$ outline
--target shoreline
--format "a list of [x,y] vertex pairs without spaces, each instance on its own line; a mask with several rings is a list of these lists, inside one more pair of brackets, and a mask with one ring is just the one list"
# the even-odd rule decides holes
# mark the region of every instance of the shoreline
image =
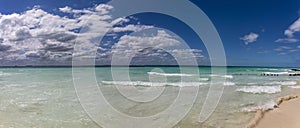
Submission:
[[246,125],[246,128],[279,128],[284,127],[295,128],[299,128],[300,126],[300,122],[298,121],[300,117],[300,111],[297,109],[300,108],[300,89],[297,89],[295,92],[290,95],[285,96],[277,98],[276,103],[276,104],[273,108],[265,110],[260,109],[256,110],[255,116],[252,119],[248,125]]

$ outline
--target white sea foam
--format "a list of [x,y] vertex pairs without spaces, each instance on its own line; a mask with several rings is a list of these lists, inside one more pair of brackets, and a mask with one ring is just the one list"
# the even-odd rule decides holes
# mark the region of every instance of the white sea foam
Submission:
[[0,71],[0,76],[8,76],[12,74],[8,73],[7,73]]
[[283,81],[279,82],[275,82],[265,83],[268,85],[282,85],[286,86],[291,85],[295,85],[298,83],[295,81]]
[[245,83],[248,85],[256,85],[258,83]]
[[233,79],[233,76],[231,75],[225,75],[221,77],[232,79]]
[[102,81],[101,83],[109,85],[118,85],[135,86],[154,86],[152,87],[157,86],[157,87],[162,86],[172,86],[183,87],[198,86],[202,85],[206,85],[209,83],[193,82],[184,82],[168,83],[160,83],[150,82],[134,81]]
[[276,71],[280,69],[268,68],[258,68],[258,70],[265,70]]
[[220,75],[212,74],[209,76],[214,77],[221,77],[231,79],[233,79],[233,76],[231,75]]
[[182,87],[188,87],[195,86],[193,87],[203,85],[207,85],[208,83],[193,82],[179,82],[177,83],[166,83],[165,85],[173,86]]
[[289,81],[285,82],[281,82],[281,85],[296,85],[298,83],[295,81]]
[[293,71],[285,71],[283,72],[264,72],[262,73],[268,75],[275,74],[282,75],[289,76],[287,75],[299,74]]
[[150,82],[134,81],[103,81],[100,83],[111,85],[121,85],[136,86],[140,86],[138,85],[143,86],[164,86],[165,83],[154,83]]
[[232,86],[237,85],[233,82],[224,82],[223,85],[226,86]]
[[281,92],[281,86],[243,86],[245,87],[241,87],[237,89],[236,90],[236,91],[241,92],[251,93],[256,94],[261,94],[263,93],[272,94]]
[[266,110],[273,109],[276,104],[276,102],[275,101],[272,101],[268,102],[262,105],[248,107],[242,108],[242,111],[245,112],[255,112],[257,110],[261,109],[262,110]]
[[194,74],[188,74],[174,73],[166,73],[152,72],[146,72],[150,75],[155,75],[168,76],[194,76]]
[[287,75],[291,73],[289,72],[263,72],[263,74],[274,74],[283,75]]
[[199,78],[199,81],[209,81],[209,78]]

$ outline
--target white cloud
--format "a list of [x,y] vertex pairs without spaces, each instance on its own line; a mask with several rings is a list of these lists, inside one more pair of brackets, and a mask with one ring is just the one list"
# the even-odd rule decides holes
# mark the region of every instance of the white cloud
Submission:
[[292,38],[282,38],[278,39],[274,42],[287,43],[294,43],[300,41],[298,39]]
[[72,8],[67,6],[62,8],[59,8],[60,11],[66,13],[81,14],[79,13],[90,14],[104,15],[108,15],[108,14],[113,7],[109,5],[105,4],[100,4],[96,6],[97,7],[82,9],[72,9]]
[[154,48],[167,49],[170,47],[178,46],[182,43],[176,39],[163,30],[159,30],[156,35],[150,36],[136,36],[126,35],[121,37],[118,43],[117,43],[113,46],[112,47],[114,54],[121,54],[124,56],[130,56],[134,55],[138,53],[142,50],[150,47]]
[[130,21],[128,18],[126,18],[120,17],[122,18],[118,18],[111,22],[112,25],[119,24],[126,23]]
[[[61,8],[59,9],[63,12],[74,13],[74,18],[69,18],[52,14],[49,13],[37,7],[35,7],[29,10],[19,14],[15,13],[5,15],[0,13],[0,35],[1,39],[0,48],[0,56],[2,60],[13,61],[26,60],[30,61],[32,58],[39,59],[39,61],[51,61],[55,62],[59,61],[63,62],[68,60],[72,57],[73,47],[75,42],[86,49],[82,50],[82,54],[89,53],[93,48],[97,48],[92,39],[96,39],[99,34],[94,33],[103,33],[105,29],[110,27],[112,25],[108,21],[111,17],[105,14],[112,8],[107,5],[99,5],[93,8],[79,10],[75,10],[69,7]],[[78,33],[73,30],[80,29],[84,27],[88,29],[84,32]],[[85,13],[80,15],[75,13]]]
[[276,40],[275,42],[288,43],[294,43],[300,41],[294,37],[294,34],[300,31],[300,18],[299,18],[291,25],[290,25],[288,29],[284,31],[285,36],[287,36],[287,38],[281,38]]
[[62,8],[59,8],[59,9],[61,12],[70,13],[72,12],[72,8],[71,8],[67,6],[66,6]]
[[95,10],[96,12],[100,12],[102,14],[108,14],[109,12],[109,10],[113,9],[113,7],[109,5],[105,4],[101,4],[97,6],[96,5]]
[[300,50],[298,49],[294,49],[287,51],[290,53],[295,52],[299,52]]
[[139,57],[139,63],[149,64],[150,60],[152,64],[158,64],[160,63],[156,61],[161,61],[160,64],[164,63],[175,64],[177,60],[171,59],[174,58],[179,59],[184,61],[186,65],[194,63],[190,62],[194,60],[198,62],[206,58],[202,54],[202,50],[196,49],[190,49],[186,47],[183,47],[183,43],[175,37],[169,34],[163,30],[158,30],[156,34],[152,34],[151,36],[141,36],[125,35],[120,38],[119,42],[113,45],[111,51],[106,52],[98,55],[99,56],[114,56],[114,59],[122,60],[117,64],[123,63],[122,59],[126,58]]
[[273,50],[280,53],[278,54],[280,55],[285,55],[296,52],[300,52],[300,46],[294,47],[285,46],[281,46],[275,49]]
[[241,40],[245,42],[246,46],[247,45],[250,43],[256,42],[259,36],[258,34],[254,33],[250,32],[252,33],[247,34],[249,35],[245,35],[245,36],[240,38]]
[[114,33],[115,32],[119,32],[130,31],[136,32],[147,29],[153,28],[153,26],[139,25],[134,25],[130,24],[132,25],[128,25],[124,27],[117,27],[113,28]]
[[202,50],[196,49],[176,49],[172,50],[168,50],[168,52],[174,55],[175,55],[181,59],[190,59],[192,58],[201,59],[206,57],[202,55]]
[[2,41],[0,39],[0,52],[7,51],[10,49],[11,49],[11,45],[7,44],[6,44]]
[[279,51],[277,52],[293,49],[291,47],[285,46],[280,46],[277,48],[273,50],[275,51]]
[[294,33],[295,33],[300,31],[300,18],[298,18],[293,24],[289,26],[290,27],[286,30],[285,30],[284,34],[289,37],[289,38],[294,37]]
[[[59,8],[60,11],[74,16],[72,17],[65,17],[49,13],[37,7],[35,7],[22,13],[4,14],[0,14],[0,57],[1,61],[0,64],[12,62],[27,62],[30,64],[40,64],[38,63],[48,64],[52,63],[54,64],[69,63],[70,64],[73,52],[73,48],[75,43],[81,47],[75,51],[80,51],[75,56],[87,58],[92,56],[95,50],[104,50],[105,48],[98,47],[99,39],[99,35],[103,35],[114,25],[129,22],[129,19],[125,18],[120,18],[110,22],[112,20],[109,12],[114,8],[111,6],[102,4],[91,8],[81,9],[73,9],[70,7]],[[170,35],[163,31],[158,31],[157,35],[150,37],[143,37],[125,36],[121,37],[119,42],[117,43],[119,48],[122,47],[120,52],[118,53],[131,55],[133,51],[128,50],[128,48],[138,49],[134,52],[137,52],[148,46],[154,46],[158,48],[165,48],[173,46],[180,45],[181,42],[177,40]],[[131,31],[136,32],[146,29],[153,28],[153,26],[139,25],[130,25],[130,24],[124,27],[118,27],[111,29],[115,32]],[[165,52],[155,53],[157,52],[149,52],[148,56],[166,56]],[[200,58],[203,57],[200,51],[195,50],[193,51],[186,50],[186,52],[194,52],[196,57]],[[105,53],[99,53],[99,56],[108,58],[112,53],[107,52]],[[77,32],[83,28],[85,31]],[[139,43],[137,42],[146,42],[146,44]],[[175,53],[184,53],[183,51]]]

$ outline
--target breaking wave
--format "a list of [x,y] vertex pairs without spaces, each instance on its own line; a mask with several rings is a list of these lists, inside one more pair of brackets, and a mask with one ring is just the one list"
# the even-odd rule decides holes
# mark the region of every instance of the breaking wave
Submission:
[[264,103],[266,104],[261,105],[248,107],[242,108],[242,111],[245,112],[256,112],[258,110],[267,110],[275,108],[273,107],[277,105],[275,101],[271,101],[269,102]]
[[155,75],[168,76],[194,76],[194,74],[188,74],[174,73],[166,73],[152,72],[146,72],[150,75]]
[[260,94],[264,93],[268,94],[272,94],[281,92],[281,86],[246,86],[236,89],[237,92],[243,92],[247,93]]
[[265,83],[268,85],[282,85],[286,86],[291,85],[295,85],[298,83],[295,81],[283,81],[279,82],[275,82]]
[[223,85],[226,86],[232,86],[237,85],[233,82],[224,82]]
[[135,81],[101,81],[102,84],[111,85],[117,85],[134,86],[150,86],[154,87],[169,86],[184,87],[197,86],[206,85],[209,83],[193,82],[184,82],[168,83],[159,83],[151,82]]

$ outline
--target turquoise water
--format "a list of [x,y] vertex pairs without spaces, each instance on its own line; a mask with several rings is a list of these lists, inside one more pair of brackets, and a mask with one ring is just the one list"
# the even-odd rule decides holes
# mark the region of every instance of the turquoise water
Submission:
[[[283,95],[287,95],[297,88],[299,88],[298,84],[299,76],[288,76],[288,73],[294,73],[288,68],[239,67],[230,67],[226,68],[227,74],[219,73],[226,69],[222,67],[216,67],[213,74],[210,67],[186,67],[182,68],[174,67],[132,67],[128,68],[122,67],[113,67],[114,74],[110,67],[98,67],[94,69],[96,81],[99,87],[109,104],[117,110],[125,114],[136,117],[150,116],[163,111],[171,105],[178,95],[181,88],[186,88],[197,89],[198,93],[194,105],[187,115],[174,127],[194,127],[239,128],[245,126],[251,119],[255,110],[260,108],[265,109],[273,107],[275,98]],[[93,127],[99,127],[86,113],[82,108],[78,99],[73,85],[72,68],[0,68],[0,127],[6,128],[7,127],[39,127],[48,128],[59,127],[70,128]],[[217,107],[212,115],[203,123],[198,123],[199,115],[207,95],[211,86],[219,86],[224,87],[223,95]],[[115,87],[122,87],[126,90],[132,87],[136,88],[142,92],[154,87],[158,90],[150,93],[158,96],[153,96],[148,93],[132,93],[130,98],[138,98],[147,99],[147,102],[134,102],[117,92]],[[280,74],[277,76],[261,76],[262,73],[275,73]],[[82,75],[82,77],[76,79],[85,82],[88,76]],[[188,90],[180,93],[187,94],[193,93]],[[88,68],[76,68],[76,71],[85,70]],[[185,102],[179,102],[179,105],[185,106]],[[90,97],[96,99],[98,97]]]

